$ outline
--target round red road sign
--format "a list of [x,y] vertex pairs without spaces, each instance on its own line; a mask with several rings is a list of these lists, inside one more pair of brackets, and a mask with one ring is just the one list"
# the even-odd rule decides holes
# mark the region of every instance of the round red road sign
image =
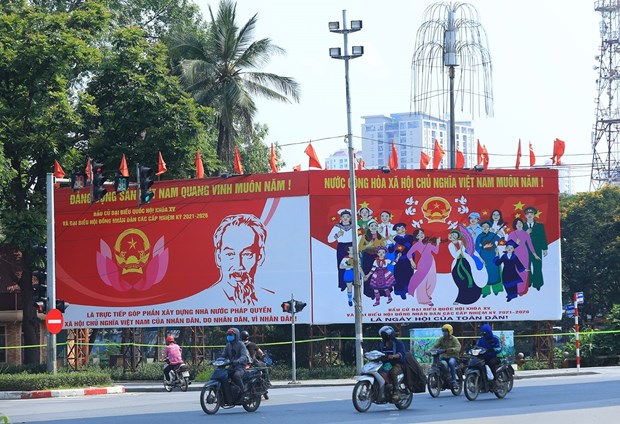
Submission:
[[58,334],[62,329],[64,324],[64,320],[63,315],[61,311],[57,309],[52,309],[47,313],[46,318],[46,324],[48,331],[52,334]]

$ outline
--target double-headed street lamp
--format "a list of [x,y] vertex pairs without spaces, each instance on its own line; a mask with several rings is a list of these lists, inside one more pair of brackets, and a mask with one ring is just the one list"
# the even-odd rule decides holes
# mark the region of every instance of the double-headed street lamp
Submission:
[[359,375],[363,366],[362,347],[362,321],[361,276],[359,270],[359,254],[357,242],[358,229],[356,215],[357,208],[354,153],[352,140],[351,119],[351,108],[349,78],[349,60],[362,56],[364,52],[363,46],[353,46],[351,50],[351,56],[348,52],[348,34],[362,29],[362,20],[357,20],[351,21],[350,28],[347,28],[346,14],[346,10],[343,10],[342,15],[343,28],[341,30],[339,21],[329,22],[329,28],[330,32],[343,34],[344,40],[344,50],[338,47],[329,49],[329,54],[331,58],[344,60],[345,66],[346,103],[347,117],[347,134],[349,165],[350,196],[352,223],[353,224],[352,235],[353,268],[354,272],[354,290],[356,349],[356,370]]

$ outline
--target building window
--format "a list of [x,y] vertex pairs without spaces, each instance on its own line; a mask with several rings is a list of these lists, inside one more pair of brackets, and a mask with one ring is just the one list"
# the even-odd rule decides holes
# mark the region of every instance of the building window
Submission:
[[6,326],[0,326],[0,347],[4,348],[0,350],[0,363],[5,363],[7,362],[6,353],[6,349],[7,345],[6,336]]

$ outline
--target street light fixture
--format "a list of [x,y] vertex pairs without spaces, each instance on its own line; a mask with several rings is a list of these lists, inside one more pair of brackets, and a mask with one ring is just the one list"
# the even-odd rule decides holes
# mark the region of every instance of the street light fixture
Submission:
[[[362,30],[362,20],[351,21],[351,25],[350,29],[347,28],[346,19],[346,10],[343,10],[342,15],[343,28],[340,29],[340,22],[329,22],[329,28],[330,32],[343,34],[344,42],[344,47],[342,51],[340,48],[330,48],[330,58],[345,60],[345,79],[346,99],[347,121],[347,135],[349,166],[350,194],[351,214],[354,218],[357,209],[354,152],[352,140],[351,117],[351,107],[349,77],[349,59],[353,59],[362,56],[364,52],[363,46],[353,46],[351,55],[348,54],[348,33]],[[356,357],[356,366],[357,374],[361,374],[363,364],[362,345],[363,340],[362,333],[362,291],[359,259],[359,254],[357,240],[358,229],[357,220],[353,218],[353,230],[352,244],[354,279],[354,301],[355,329],[356,341],[355,345]]]

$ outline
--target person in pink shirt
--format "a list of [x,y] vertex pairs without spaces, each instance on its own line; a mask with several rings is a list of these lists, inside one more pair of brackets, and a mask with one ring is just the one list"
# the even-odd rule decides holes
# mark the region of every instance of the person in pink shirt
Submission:
[[170,335],[166,337],[166,346],[163,353],[164,357],[168,359],[168,365],[164,369],[164,378],[170,383],[172,379],[170,375],[170,371],[174,369],[178,365],[182,363],[181,348],[178,344],[175,343],[175,338]]

